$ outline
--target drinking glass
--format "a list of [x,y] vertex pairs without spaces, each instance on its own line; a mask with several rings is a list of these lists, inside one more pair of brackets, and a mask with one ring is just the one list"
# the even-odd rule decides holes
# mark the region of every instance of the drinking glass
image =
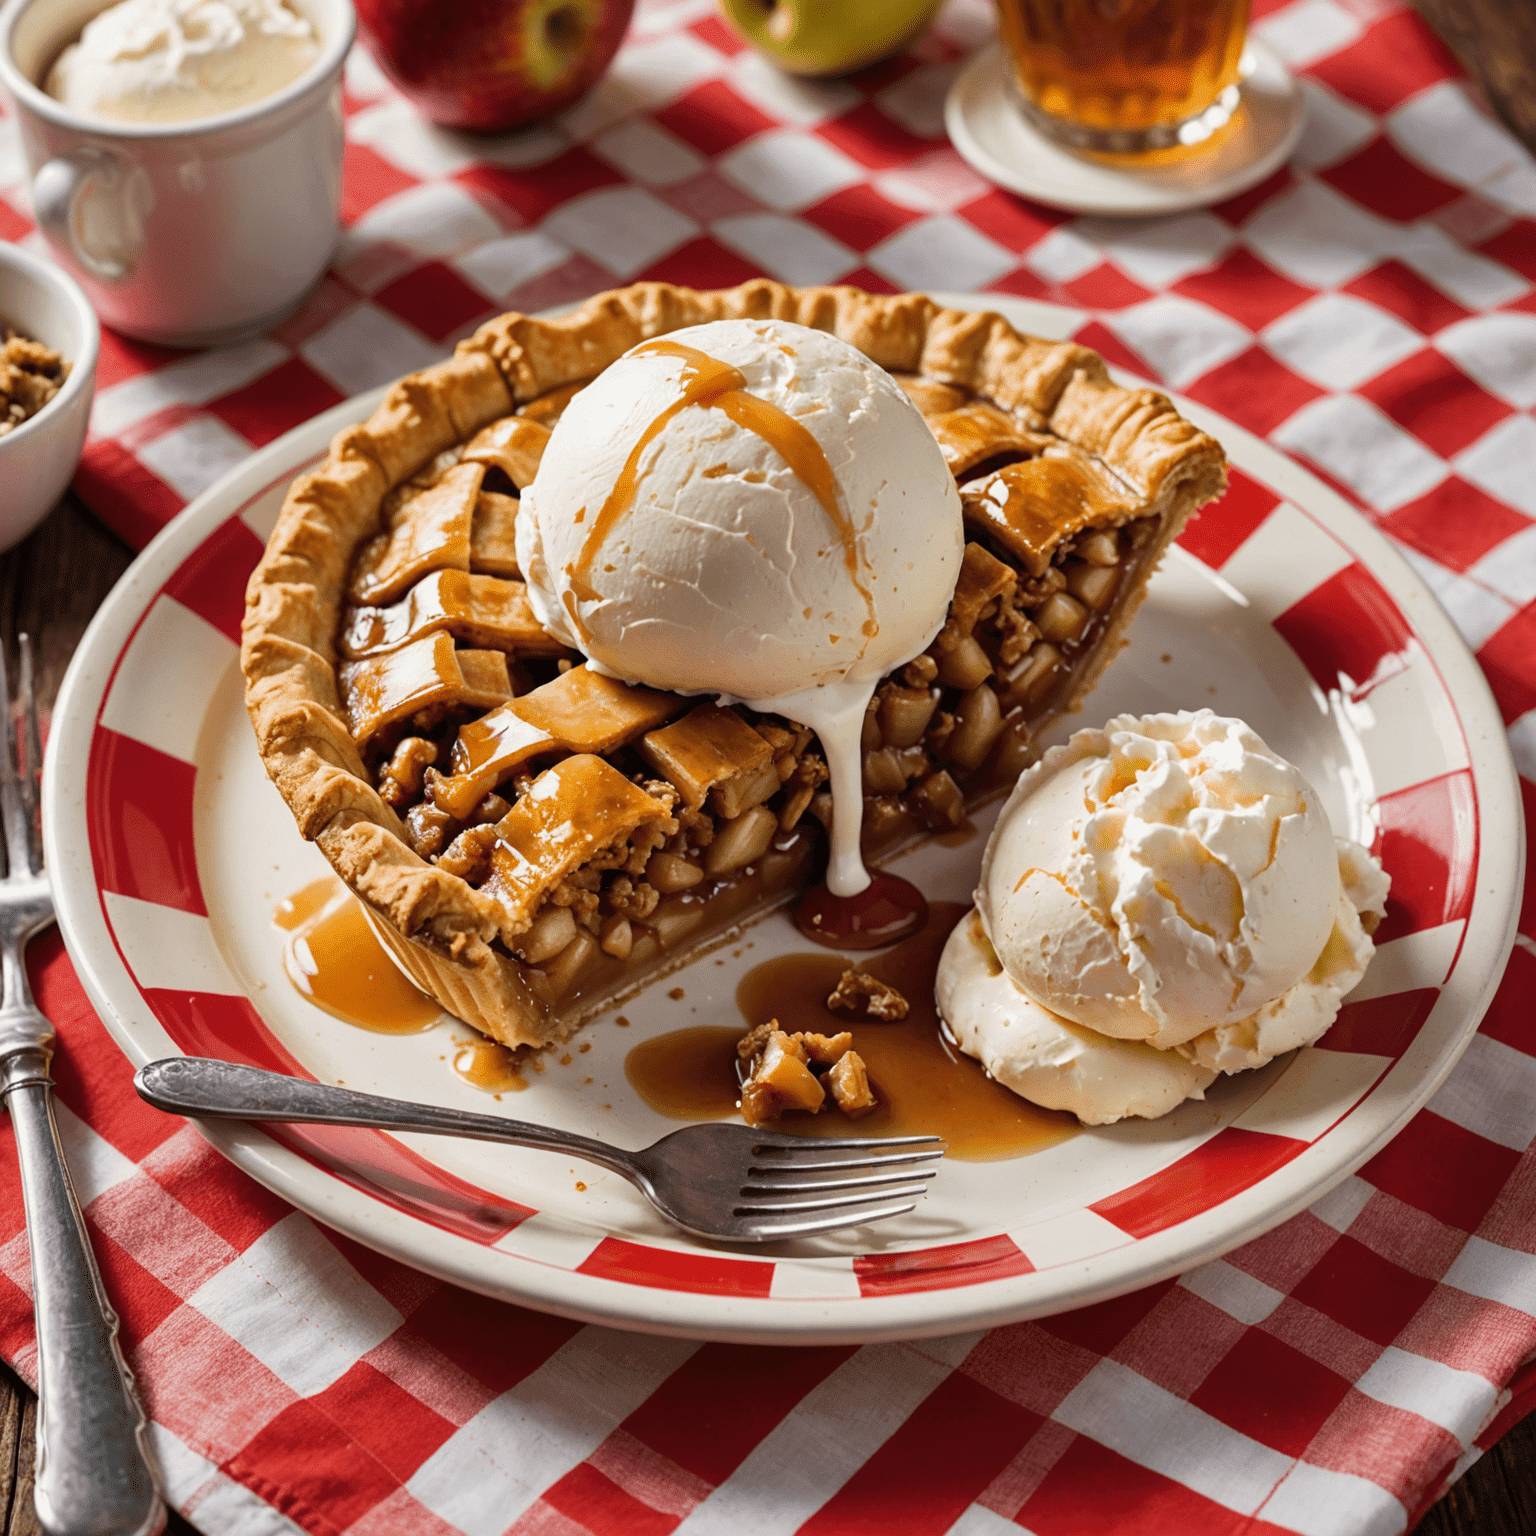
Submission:
[[1107,156],[1168,156],[1206,143],[1233,119],[1240,105],[1238,82],[1250,7],[1249,0],[997,0],[1001,32],[1023,114],[1038,131],[1069,148]]

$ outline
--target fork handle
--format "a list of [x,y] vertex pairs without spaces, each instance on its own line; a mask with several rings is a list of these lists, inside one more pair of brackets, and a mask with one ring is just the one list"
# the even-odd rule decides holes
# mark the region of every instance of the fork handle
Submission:
[[15,1133],[29,1240],[38,1351],[39,1399],[35,1503],[39,1521],[47,1536],[148,1536],[163,1529],[166,1517],[147,1458],[146,1423],[118,1344],[118,1319],[106,1298],[57,1136],[46,1049],[24,1049],[5,1058],[0,1092],[6,1098]]
[[550,1150],[591,1160],[620,1174],[650,1194],[649,1181],[631,1154],[611,1145],[573,1133],[502,1117],[383,1097],[211,1058],[173,1057],[150,1062],[138,1070],[133,1083],[142,1098],[158,1109],[188,1117],[347,1125],[392,1131],[450,1135]]

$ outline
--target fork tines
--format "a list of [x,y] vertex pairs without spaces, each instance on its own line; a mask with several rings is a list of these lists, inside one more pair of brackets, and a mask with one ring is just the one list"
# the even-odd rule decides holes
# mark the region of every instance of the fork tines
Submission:
[[[795,1156],[779,1160],[770,1160],[764,1156],[765,1149],[755,1149],[754,1157],[765,1157],[761,1164],[754,1162],[750,1170],[753,1175],[785,1174],[866,1168],[886,1168],[935,1161],[944,1157],[946,1146],[935,1138],[928,1138],[929,1146],[906,1152],[849,1157],[831,1156]],[[812,1143],[817,1152],[862,1149],[870,1146],[870,1142],[829,1140]]]
[[853,1226],[871,1223],[912,1211],[917,1206],[914,1198],[902,1202],[861,1207],[851,1211],[841,1207],[832,1215],[801,1215],[797,1219],[793,1213],[768,1219],[761,1214],[737,1213],[745,1229],[742,1234],[747,1240],[764,1241],[780,1241],[843,1230]]
[[[841,1138],[808,1142],[802,1138],[777,1138],[754,1147],[754,1161],[734,1212],[738,1216],[781,1216],[840,1211],[845,1222],[854,1209],[897,1200],[907,1203],[860,1212],[859,1220],[872,1220],[911,1209],[926,1192],[935,1168],[917,1169],[910,1165],[942,1159],[945,1147],[936,1136],[878,1138]],[[884,1147],[907,1149],[883,1154],[869,1150]],[[853,1170],[878,1170],[858,1176],[849,1176]],[[862,1155],[838,1156],[847,1151]]]
[[[14,703],[2,644],[0,648],[0,695],[4,699],[3,725],[0,729],[0,813],[3,817],[8,876],[15,879],[38,871],[43,866],[38,811],[38,791],[41,768],[41,747],[38,723],[32,647],[29,635],[19,636],[20,686]],[[19,707],[24,731],[18,741],[16,715]]]

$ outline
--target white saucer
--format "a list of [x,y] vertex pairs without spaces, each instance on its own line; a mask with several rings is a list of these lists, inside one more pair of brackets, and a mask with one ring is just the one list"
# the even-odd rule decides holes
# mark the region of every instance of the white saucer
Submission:
[[979,52],[956,78],[946,99],[945,124],[954,147],[982,176],[1019,194],[1055,207],[1083,213],[1140,216],[1174,213],[1219,202],[1263,181],[1287,160],[1301,133],[1306,105],[1300,88],[1277,56],[1262,44],[1250,38],[1244,55],[1241,91],[1247,115],[1211,155],[1172,164],[1132,170],[1097,162],[1054,144],[1030,126],[1013,102],[1003,50],[997,42]]

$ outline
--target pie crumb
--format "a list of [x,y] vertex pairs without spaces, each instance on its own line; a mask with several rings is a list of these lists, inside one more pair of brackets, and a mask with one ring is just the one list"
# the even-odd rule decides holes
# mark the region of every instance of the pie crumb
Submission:
[[908,1017],[909,1003],[895,986],[850,966],[844,971],[836,986],[825,1002],[829,1010],[856,1018],[890,1022],[899,1021]]
[[749,1068],[739,1103],[743,1117],[749,1125],[763,1124],[791,1111],[817,1113],[830,1102],[854,1119],[878,1107],[862,1060],[852,1048],[852,1033],[846,1030],[830,1036],[812,1031],[785,1032],[774,1018],[753,1028],[738,1042],[738,1056]]

